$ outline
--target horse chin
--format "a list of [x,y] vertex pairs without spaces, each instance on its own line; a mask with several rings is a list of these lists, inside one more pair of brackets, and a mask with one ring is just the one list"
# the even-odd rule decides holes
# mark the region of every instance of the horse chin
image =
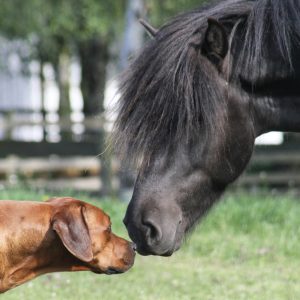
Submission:
[[153,255],[154,256],[158,256],[169,257],[173,255],[173,253],[180,249],[181,245],[182,245],[183,237],[176,237],[176,238],[169,246],[165,246],[163,247],[160,245],[156,245],[156,247],[150,247],[147,245],[137,243],[137,251],[140,255],[145,256]]
[[145,256],[151,256],[149,255],[157,256],[170,257],[173,253],[179,249],[180,248],[176,249],[174,248],[164,251],[158,251],[154,249],[146,249],[142,247],[137,247],[137,251],[140,255]]

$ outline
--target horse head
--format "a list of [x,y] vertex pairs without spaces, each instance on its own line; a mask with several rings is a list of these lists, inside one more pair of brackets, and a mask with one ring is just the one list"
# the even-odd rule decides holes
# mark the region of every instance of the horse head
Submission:
[[[125,155],[140,163],[139,172],[124,221],[131,238],[137,245],[138,252],[145,255],[150,254],[166,256],[170,255],[179,248],[186,235],[218,200],[228,185],[234,181],[244,170],[252,154],[255,138],[262,133],[274,129],[300,129],[299,117],[300,113],[299,105],[294,107],[292,120],[287,117],[288,110],[283,114],[277,101],[280,97],[272,94],[272,83],[268,88],[256,90],[256,83],[260,83],[267,79],[272,82],[283,76],[287,79],[290,71],[289,62],[284,60],[283,53],[276,51],[282,62],[280,73],[274,66],[274,60],[262,61],[262,72],[257,72],[254,62],[266,57],[256,53],[254,42],[267,46],[273,45],[260,42],[264,39],[275,41],[252,27],[255,22],[262,22],[264,16],[259,15],[260,19],[255,19],[255,9],[261,9],[261,3],[256,7],[254,1],[234,1],[228,0],[206,10],[195,11],[178,17],[157,31],[147,25],[154,37],[146,46],[128,70],[121,88],[122,97],[116,128],[116,141]],[[289,0],[283,4],[276,2],[267,5],[287,5],[293,3]]]

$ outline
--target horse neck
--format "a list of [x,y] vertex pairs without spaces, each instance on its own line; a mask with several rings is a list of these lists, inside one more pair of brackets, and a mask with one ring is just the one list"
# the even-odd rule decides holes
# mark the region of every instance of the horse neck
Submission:
[[[300,65],[298,61],[300,60],[300,50],[295,57],[294,71],[292,71],[285,65],[272,58],[273,64],[266,65],[259,74],[260,74],[259,79],[252,80],[257,76],[245,78],[240,75],[240,80],[242,89],[251,100],[253,109],[254,123],[256,127],[257,136],[263,133],[271,131],[300,132]],[[269,67],[271,72],[267,72]]]
[[264,132],[275,131],[300,132],[300,86],[298,94],[283,95],[279,96],[277,95],[269,96],[255,97],[252,102],[253,102],[255,123],[257,124],[257,136]]

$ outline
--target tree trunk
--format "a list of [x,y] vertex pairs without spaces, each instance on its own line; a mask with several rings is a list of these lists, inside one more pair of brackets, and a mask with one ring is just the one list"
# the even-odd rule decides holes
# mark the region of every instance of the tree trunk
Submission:
[[[44,69],[44,65],[45,63],[42,57],[40,57],[40,65],[39,74],[40,84],[41,102],[41,111],[43,122],[47,121],[46,120],[45,100],[45,84]],[[47,139],[46,138],[46,129],[44,124],[43,126],[43,140]]]
[[70,116],[71,111],[70,100],[69,92],[70,90],[70,56],[68,52],[66,51],[62,51],[61,55],[60,53],[57,69],[57,79],[60,97],[59,102],[59,114],[61,117],[64,116]]
[[108,44],[99,38],[93,38],[88,40],[81,42],[79,46],[79,54],[81,62],[81,89],[84,101],[84,106],[83,111],[86,116],[94,116],[99,114],[104,111],[103,101],[104,103],[104,96],[106,77],[106,67],[109,59],[109,55]]
[[121,69],[125,69],[128,64],[128,58],[132,55],[138,52],[141,48],[143,44],[146,32],[142,25],[140,24],[139,19],[141,18],[145,18],[146,13],[145,0],[128,0],[126,15],[126,20],[125,25],[124,36],[120,56],[120,65]]

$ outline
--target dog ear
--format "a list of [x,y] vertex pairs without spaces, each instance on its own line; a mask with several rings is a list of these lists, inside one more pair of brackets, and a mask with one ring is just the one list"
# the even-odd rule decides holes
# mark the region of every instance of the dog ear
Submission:
[[88,229],[84,215],[84,207],[81,205],[70,205],[68,206],[63,206],[59,212],[54,216],[52,224],[53,229],[59,236],[64,245],[68,250],[71,253],[76,257],[83,261],[88,262],[93,259],[92,247]]

